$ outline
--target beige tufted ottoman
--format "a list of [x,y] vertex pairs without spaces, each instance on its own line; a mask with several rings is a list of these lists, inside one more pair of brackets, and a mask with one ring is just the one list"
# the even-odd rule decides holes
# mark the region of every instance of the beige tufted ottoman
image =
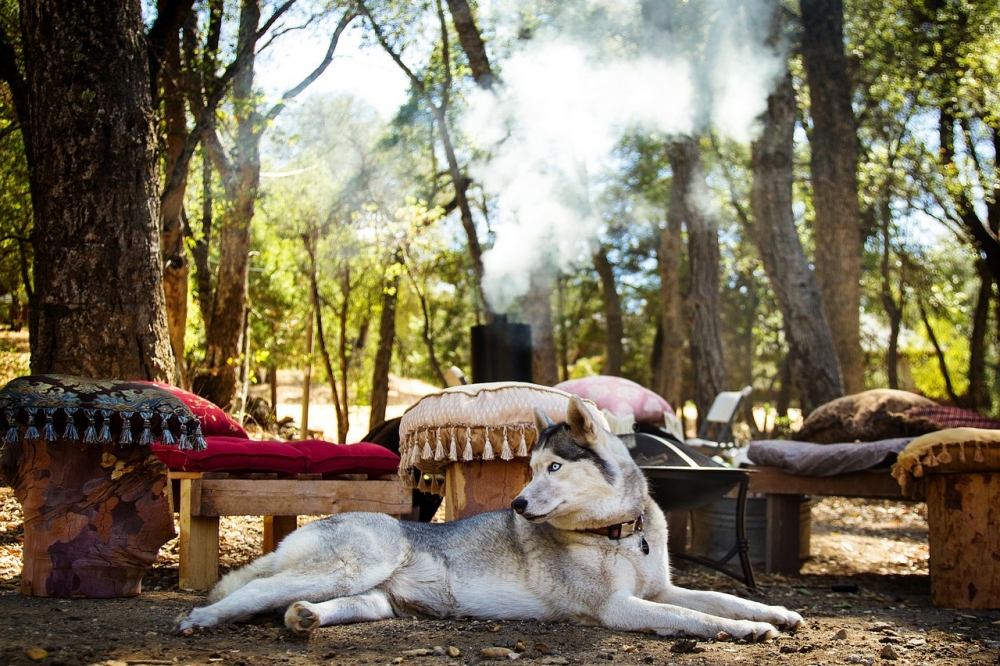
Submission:
[[[423,397],[403,415],[400,424],[400,457],[399,474],[404,483],[414,486],[414,469],[421,472],[417,486],[422,491],[444,495],[446,520],[454,520],[507,507],[530,479],[529,457],[537,436],[533,423],[533,407],[539,407],[555,422],[565,421],[570,394],[550,387],[520,382],[500,382],[457,386]],[[599,423],[607,427],[605,418],[592,402],[584,401]]]

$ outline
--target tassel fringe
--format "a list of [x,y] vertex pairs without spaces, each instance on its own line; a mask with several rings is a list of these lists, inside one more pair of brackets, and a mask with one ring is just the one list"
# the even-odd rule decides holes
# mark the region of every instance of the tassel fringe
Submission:
[[37,408],[26,408],[28,422],[26,431],[24,436],[25,440],[35,440],[39,438],[39,434],[35,424],[35,419],[37,412]]

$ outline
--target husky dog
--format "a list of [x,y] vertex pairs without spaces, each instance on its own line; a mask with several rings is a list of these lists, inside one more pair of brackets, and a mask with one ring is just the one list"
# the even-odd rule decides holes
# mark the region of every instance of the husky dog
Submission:
[[685,590],[670,584],[664,512],[650,499],[644,476],[620,439],[600,427],[577,397],[569,402],[566,424],[555,424],[536,408],[535,421],[540,436],[531,456],[532,480],[508,508],[445,524],[402,522],[378,513],[347,513],[312,522],[288,535],[277,550],[224,577],[209,594],[210,605],[195,609],[177,625],[180,630],[231,622],[244,616],[288,606],[284,623],[295,635],[306,636],[320,626],[411,616],[441,618],[470,617],[517,620],[568,621],[611,629],[708,638],[723,631],[736,638],[764,640],[777,636],[776,626],[794,628],[802,621],[798,613],[717,592]]

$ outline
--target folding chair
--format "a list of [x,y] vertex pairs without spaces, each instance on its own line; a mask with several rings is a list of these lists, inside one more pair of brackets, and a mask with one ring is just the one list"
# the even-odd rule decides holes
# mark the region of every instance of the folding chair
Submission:
[[699,430],[697,437],[686,439],[685,443],[700,450],[708,455],[715,455],[720,453],[724,450],[738,448],[732,430],[733,421],[743,400],[751,394],[752,386],[747,386],[740,391],[719,392],[713,403]]

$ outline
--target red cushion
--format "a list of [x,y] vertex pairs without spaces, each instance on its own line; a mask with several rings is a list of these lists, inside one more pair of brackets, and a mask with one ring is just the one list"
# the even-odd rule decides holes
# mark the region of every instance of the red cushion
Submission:
[[249,472],[275,472],[283,474],[296,474],[306,472],[309,461],[307,455],[287,442],[267,441],[257,441],[239,437],[208,436],[206,440],[207,448],[201,451],[180,450],[175,447],[155,444],[151,447],[154,453],[170,469],[175,471],[244,473]]
[[336,444],[321,440],[302,440],[288,443],[308,457],[307,472],[321,474],[325,477],[351,473],[375,476],[396,473],[401,457],[381,445],[367,442],[351,444]]
[[162,382],[142,382],[155,385],[168,391],[183,402],[201,422],[202,434],[206,437],[216,436],[248,438],[247,432],[218,406],[206,399],[180,388]]
[[912,408],[907,414],[908,417],[916,419],[926,419],[935,423],[943,429],[966,427],[982,429],[1000,429],[1000,421],[963,408],[948,406],[924,406]]

